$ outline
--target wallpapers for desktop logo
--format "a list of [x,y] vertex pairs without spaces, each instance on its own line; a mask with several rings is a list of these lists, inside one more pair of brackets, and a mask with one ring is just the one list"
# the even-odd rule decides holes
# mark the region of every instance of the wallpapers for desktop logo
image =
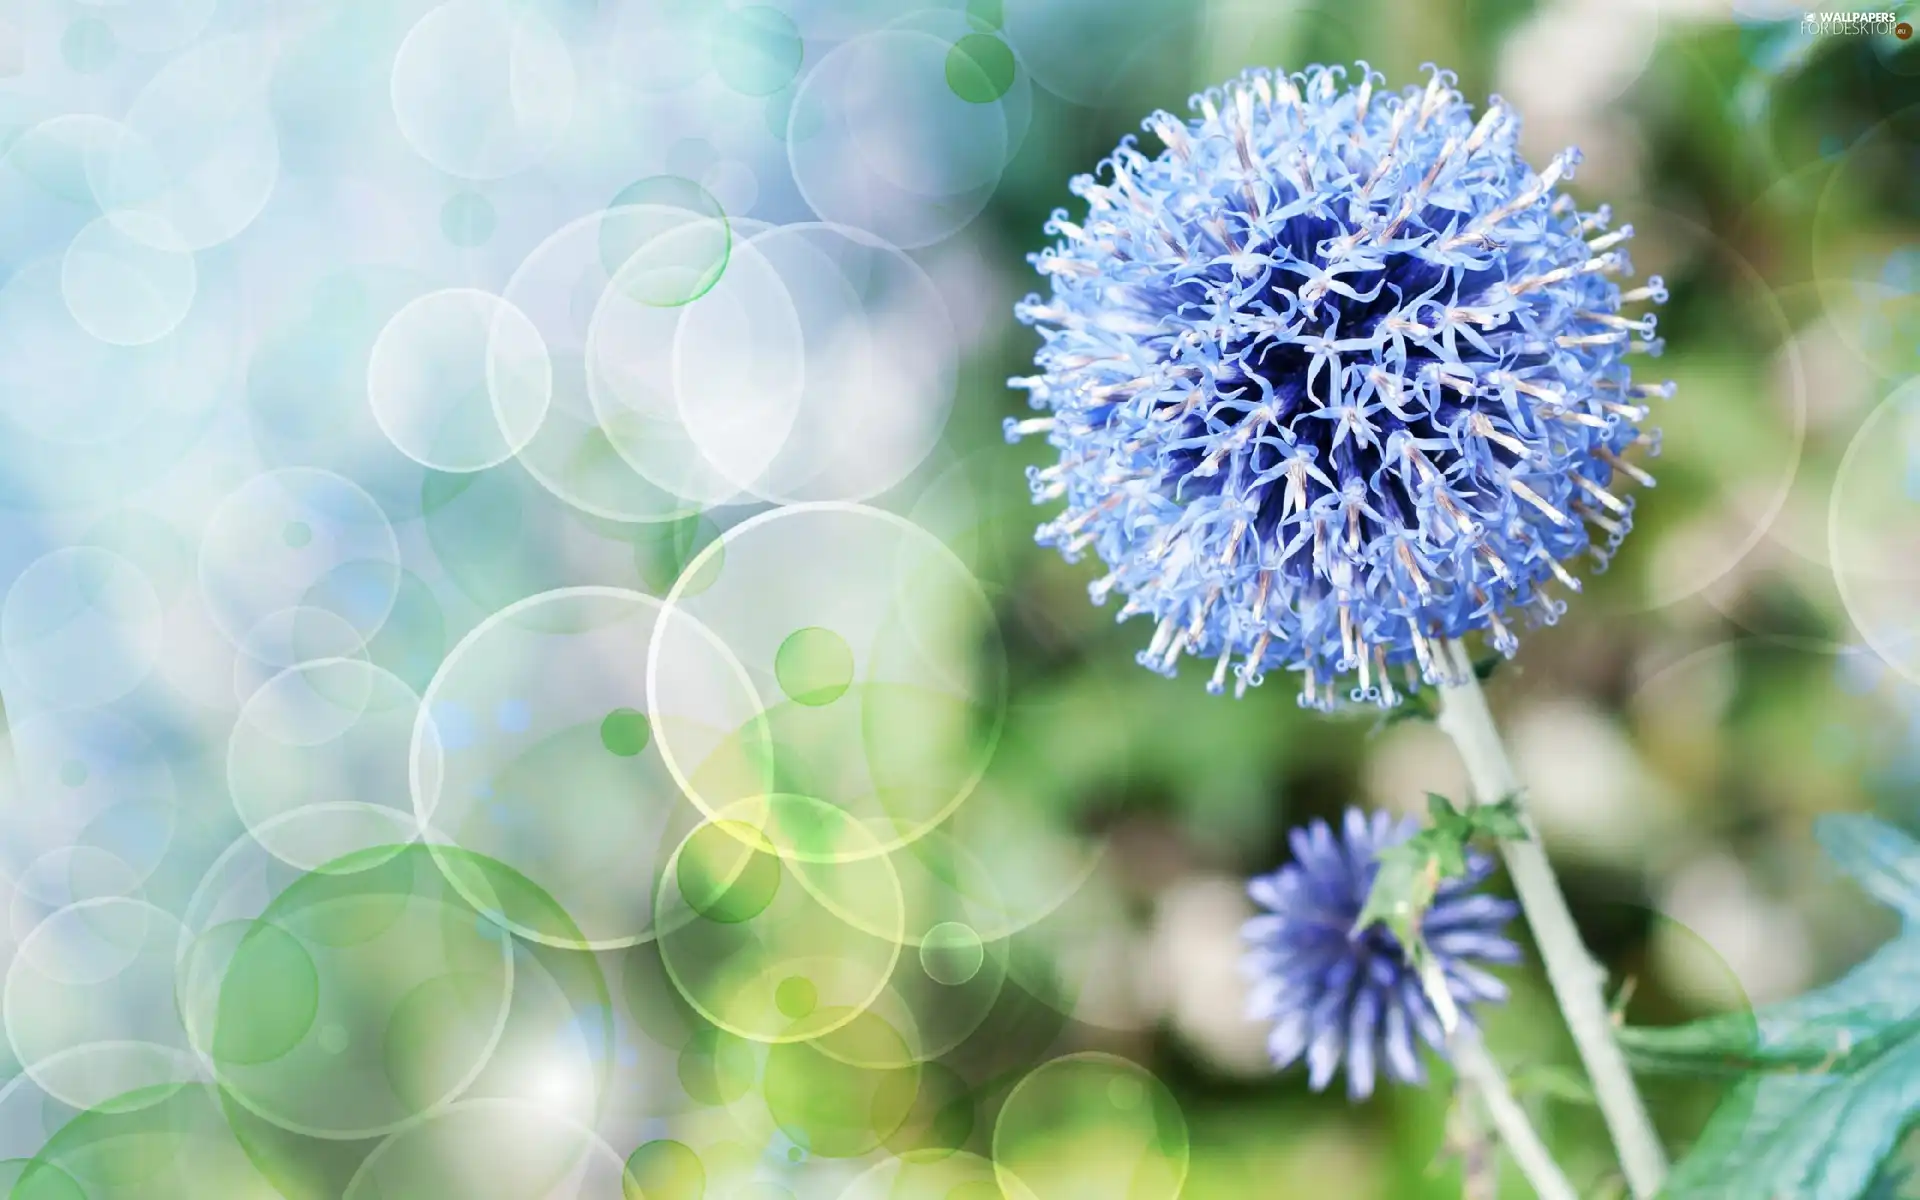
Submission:
[[1850,36],[1891,35],[1903,40],[1909,39],[1913,31],[1912,25],[1892,12],[1843,11],[1810,12],[1804,15],[1801,24],[1801,33],[1811,35],[1837,35]]

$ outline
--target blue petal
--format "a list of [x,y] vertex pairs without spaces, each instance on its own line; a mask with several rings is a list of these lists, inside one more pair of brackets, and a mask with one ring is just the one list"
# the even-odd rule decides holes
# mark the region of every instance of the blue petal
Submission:
[[1349,1099],[1362,1100],[1371,1095],[1375,1080],[1375,1058],[1377,1031],[1381,1010],[1380,994],[1373,986],[1362,986],[1353,1005],[1347,1040],[1347,1066]]
[[1436,1051],[1445,1052],[1445,1036],[1437,1016],[1417,982],[1410,975],[1402,979],[1400,1001],[1415,1029],[1423,1040]]
[[1297,1060],[1305,1050],[1309,1025],[1309,1015],[1303,1011],[1295,1011],[1287,1014],[1276,1024],[1268,1039],[1268,1047],[1274,1066],[1278,1069],[1283,1069]]
[[1323,1024],[1316,1024],[1314,1034],[1306,1053],[1310,1088],[1316,1092],[1325,1090],[1338,1068],[1345,1045],[1345,1030],[1338,1021],[1329,1021]]
[[1507,986],[1493,975],[1463,963],[1450,961],[1444,969],[1449,982],[1451,992],[1463,1007],[1477,1002],[1504,1002],[1509,995]]
[[1425,1071],[1418,1057],[1405,1008],[1390,1002],[1386,1008],[1382,1045],[1390,1073],[1404,1083],[1417,1085],[1425,1083]]
[[1492,963],[1511,964],[1519,962],[1522,957],[1519,947],[1509,939],[1473,928],[1464,928],[1428,935],[1428,945],[1441,957],[1451,959],[1472,958]]

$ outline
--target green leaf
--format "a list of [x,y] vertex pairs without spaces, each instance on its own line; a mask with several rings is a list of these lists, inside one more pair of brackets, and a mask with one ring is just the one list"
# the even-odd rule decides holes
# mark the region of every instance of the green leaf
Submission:
[[1417,967],[1426,951],[1420,926],[1443,880],[1465,876],[1469,868],[1467,845],[1482,828],[1517,830],[1519,836],[1526,836],[1512,797],[1494,806],[1458,809],[1448,798],[1435,792],[1426,794],[1431,824],[1402,842],[1376,853],[1378,868],[1356,925],[1360,931],[1380,923],[1392,931]]
[[1468,866],[1465,851],[1465,838],[1457,836],[1443,836],[1435,840],[1430,859],[1441,878],[1456,878],[1466,875]]
[[1375,924],[1385,924],[1415,960],[1424,952],[1424,944],[1420,937],[1420,924],[1436,893],[1439,879],[1430,856],[1419,851],[1411,842],[1382,851],[1377,859],[1379,867],[1365,903],[1356,921],[1356,931],[1364,930]]
[[1920,920],[1920,843],[1871,817],[1826,816],[1815,827],[1825,851],[1869,892],[1901,913],[1906,923],[1901,934],[1836,982],[1804,996],[1750,1013],[1716,1017],[1669,1029],[1623,1028],[1619,1037],[1630,1058],[1642,1070],[1743,1073],[1661,1193],[1669,1200],[1715,1197],[1792,1197],[1796,1200],[1855,1200],[1870,1188],[1909,1124],[1920,1117]]
[[1870,894],[1910,923],[1920,923],[1920,846],[1904,834],[1879,821],[1863,817],[1829,816],[1816,824],[1816,836],[1826,853]]
[[1467,814],[1473,828],[1477,832],[1497,839],[1523,841],[1528,839],[1527,829],[1521,816],[1517,797],[1509,796],[1496,803],[1476,806]]

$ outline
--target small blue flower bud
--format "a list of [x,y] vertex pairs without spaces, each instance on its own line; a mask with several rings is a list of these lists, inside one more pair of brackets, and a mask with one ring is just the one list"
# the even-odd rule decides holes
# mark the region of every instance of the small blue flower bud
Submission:
[[[1248,1016],[1272,1024],[1268,1050],[1277,1068],[1305,1058],[1312,1089],[1323,1090],[1344,1061],[1350,1098],[1361,1099],[1372,1094],[1379,1065],[1391,1077],[1410,1084],[1425,1082],[1415,1037],[1444,1054],[1445,1042],[1439,1019],[1401,943],[1383,924],[1355,929],[1378,871],[1378,853],[1413,836],[1421,823],[1348,808],[1338,832],[1322,819],[1290,832],[1293,863],[1249,882],[1249,893],[1264,911],[1244,924],[1243,936],[1250,948],[1242,964],[1252,983]],[[1507,987],[1475,964],[1514,964],[1521,951],[1502,931],[1518,912],[1516,903],[1473,890],[1492,872],[1491,860],[1469,850],[1467,875],[1442,881],[1419,926],[1465,1021],[1475,1003],[1505,1001]]]

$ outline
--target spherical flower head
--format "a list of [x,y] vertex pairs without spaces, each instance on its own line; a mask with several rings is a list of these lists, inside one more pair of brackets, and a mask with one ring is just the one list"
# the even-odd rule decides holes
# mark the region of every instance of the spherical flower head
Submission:
[[1140,661],[1169,675],[1184,652],[1213,661],[1210,691],[1222,691],[1231,665],[1240,692],[1277,666],[1300,674],[1303,703],[1327,708],[1348,676],[1352,700],[1397,703],[1391,668],[1410,686],[1447,677],[1434,640],[1480,631],[1504,654],[1515,651],[1514,616],[1550,623],[1565,607],[1543,589],[1579,585],[1563,563],[1584,551],[1603,561],[1628,530],[1632,506],[1619,481],[1653,482],[1627,455],[1658,443],[1639,429],[1647,399],[1672,387],[1633,384],[1628,357],[1658,350],[1653,316],[1622,316],[1622,306],[1666,297],[1659,280],[1625,293],[1614,279],[1631,272],[1606,208],[1583,214],[1557,188],[1579,161],[1570,149],[1536,173],[1517,153],[1518,119],[1496,96],[1477,118],[1444,72],[1395,94],[1363,63],[1349,87],[1345,67],[1314,67],[1291,76],[1258,71],[1194,99],[1194,120],[1156,113],[1145,124],[1165,146],[1150,159],[1129,139],[1071,189],[1087,203],[1083,223],[1057,210],[1046,229],[1060,240],[1031,259],[1052,284],[1050,297],[1028,296],[1016,312],[1042,333],[1037,376],[1012,380],[1046,416],[1007,422],[1009,439],[1044,432],[1060,460],[1030,473],[1036,500],[1067,503],[1038,533],[1072,560],[1090,548],[1109,568],[1090,588],[1096,603],[1123,594],[1122,618],[1149,613],[1158,625]]
[[[1381,924],[1356,933],[1356,924],[1378,870],[1378,852],[1412,837],[1420,822],[1348,809],[1338,833],[1321,819],[1290,834],[1294,862],[1249,884],[1250,895],[1266,912],[1247,921],[1242,934],[1251,947],[1243,964],[1253,982],[1248,1015],[1274,1024],[1268,1044],[1276,1067],[1283,1068],[1305,1056],[1312,1089],[1323,1090],[1344,1060],[1350,1097],[1357,1100],[1372,1094],[1379,1064],[1403,1083],[1421,1083],[1425,1075],[1415,1047],[1415,1035],[1444,1055],[1445,1040],[1439,1018],[1399,940]],[[1493,869],[1486,856],[1469,851],[1467,875],[1443,881],[1421,925],[1422,936],[1466,1022],[1472,1003],[1504,1001],[1507,988],[1473,963],[1515,963],[1519,948],[1501,932],[1519,909],[1513,902],[1473,891]]]

